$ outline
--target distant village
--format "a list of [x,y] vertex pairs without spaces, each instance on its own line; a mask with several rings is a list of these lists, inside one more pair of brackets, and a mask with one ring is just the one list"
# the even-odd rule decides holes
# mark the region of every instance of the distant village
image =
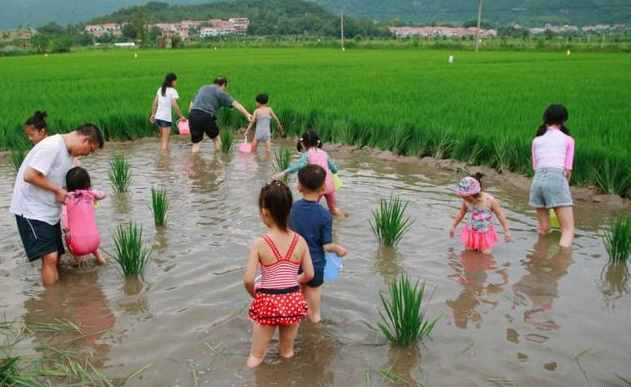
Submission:
[[[162,38],[178,38],[182,40],[189,40],[197,38],[205,39],[206,38],[233,35],[245,35],[250,22],[248,18],[231,18],[227,20],[213,19],[206,21],[183,20],[179,22],[169,23],[156,23],[147,25],[148,29],[157,29],[160,33]],[[107,35],[117,38],[122,37],[124,24],[116,23],[104,23],[102,24],[89,24],[85,26],[84,31],[95,38],[101,38]]]

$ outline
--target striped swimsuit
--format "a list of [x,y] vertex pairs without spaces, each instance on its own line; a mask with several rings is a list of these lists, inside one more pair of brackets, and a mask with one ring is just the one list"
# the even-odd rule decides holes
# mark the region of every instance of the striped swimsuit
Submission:
[[301,262],[291,261],[300,237],[294,232],[288,250],[283,257],[270,236],[266,235],[262,238],[270,248],[276,259],[274,263],[267,265],[261,263],[262,279],[256,290],[256,295],[250,306],[249,315],[251,319],[261,325],[276,326],[286,326],[299,323],[307,314],[307,306],[297,280]]

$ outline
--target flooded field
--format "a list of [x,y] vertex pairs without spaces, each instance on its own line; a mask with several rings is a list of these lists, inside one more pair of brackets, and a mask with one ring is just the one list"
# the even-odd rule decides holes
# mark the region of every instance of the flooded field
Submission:
[[[15,174],[7,161],[0,166],[0,251],[0,309],[4,319],[46,323],[65,318],[81,327],[85,335],[64,334],[55,338],[57,346],[93,354],[93,363],[118,386],[384,386],[406,385],[445,386],[568,386],[625,385],[624,379],[631,380],[631,332],[631,298],[625,269],[607,265],[607,256],[599,236],[601,224],[613,213],[589,203],[577,202],[577,237],[572,254],[558,251],[558,233],[537,240],[535,215],[527,206],[527,193],[495,180],[487,181],[488,189],[503,201],[513,232],[514,242],[500,244],[492,258],[463,252],[457,239],[448,240],[448,228],[460,201],[450,192],[460,176],[413,163],[380,161],[365,151],[332,150],[330,154],[342,167],[343,186],[337,202],[351,216],[334,222],[334,237],[350,250],[340,281],[324,286],[322,325],[302,324],[294,360],[280,361],[274,345],[263,366],[253,372],[244,367],[249,348],[248,297],[241,283],[248,245],[265,230],[258,217],[256,200],[260,186],[273,174],[271,162],[249,155],[214,156],[206,143],[201,156],[190,155],[190,146],[178,138],[169,155],[160,155],[154,139],[125,144],[108,144],[106,150],[82,161],[91,173],[94,187],[110,194],[96,211],[104,249],[111,252],[113,227],[133,219],[143,225],[146,239],[153,244],[153,256],[143,282],[123,280],[112,259],[104,268],[63,266],[60,284],[46,291],[40,284],[39,262],[31,265],[26,262],[13,217],[7,213]],[[416,350],[394,349],[369,326],[378,322],[379,294],[394,277],[403,272],[428,282],[434,291],[427,312],[443,316],[431,339]],[[393,191],[410,201],[409,213],[416,221],[396,251],[380,249],[368,223],[372,209]],[[133,167],[134,180],[129,194],[114,195],[105,177],[114,151],[125,151]],[[167,229],[155,232],[150,206],[151,186],[166,186],[171,202]],[[34,353],[51,338],[40,332],[21,345],[24,351]]]

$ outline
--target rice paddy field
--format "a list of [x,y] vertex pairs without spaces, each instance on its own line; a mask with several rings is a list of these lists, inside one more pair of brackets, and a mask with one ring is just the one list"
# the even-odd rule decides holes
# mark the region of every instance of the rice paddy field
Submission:
[[[291,136],[312,126],[328,141],[389,149],[401,154],[455,159],[528,174],[530,170],[530,143],[545,108],[550,103],[565,103],[570,111],[569,126],[577,142],[574,184],[597,185],[605,192],[630,196],[631,181],[631,55],[627,53],[578,53],[468,52],[425,50],[361,50],[295,49],[220,49],[157,51],[133,51],[92,51],[61,55],[1,58],[0,103],[0,149],[24,148],[26,140],[21,133],[21,123],[36,109],[48,111],[52,131],[66,131],[85,121],[99,124],[110,139],[132,139],[156,133],[148,121],[152,99],[165,74],[170,71],[177,72],[181,106],[186,107],[198,88],[221,73],[230,79],[229,92],[252,110],[257,92],[269,92],[271,106],[277,111]],[[235,112],[222,114],[222,126],[235,128],[245,124]],[[448,64],[448,55],[456,57],[454,64]]]

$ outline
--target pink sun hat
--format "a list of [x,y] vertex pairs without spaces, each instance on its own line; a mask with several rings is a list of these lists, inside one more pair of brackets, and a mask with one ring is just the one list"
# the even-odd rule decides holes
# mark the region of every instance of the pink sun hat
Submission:
[[474,178],[469,176],[462,179],[458,184],[456,192],[457,196],[465,197],[472,196],[481,193],[481,187],[479,181]]

